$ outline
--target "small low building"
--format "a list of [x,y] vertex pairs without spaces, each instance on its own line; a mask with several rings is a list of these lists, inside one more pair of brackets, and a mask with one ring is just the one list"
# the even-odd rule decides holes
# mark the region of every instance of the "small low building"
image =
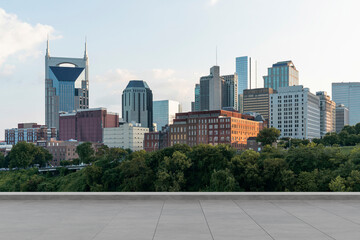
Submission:
[[134,123],[124,123],[118,127],[110,128],[103,128],[103,143],[111,148],[117,148],[130,149],[134,151],[144,150],[144,135],[149,132],[149,128],[143,127],[142,128],[140,124],[132,122]]

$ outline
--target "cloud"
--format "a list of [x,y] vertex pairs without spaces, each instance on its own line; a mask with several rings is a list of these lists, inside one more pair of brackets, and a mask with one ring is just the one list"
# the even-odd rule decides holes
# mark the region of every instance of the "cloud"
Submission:
[[175,72],[174,70],[170,69],[154,69],[152,70],[154,78],[157,79],[165,79],[171,77]]
[[113,89],[119,86],[122,86],[131,80],[133,80],[137,78],[135,74],[131,73],[129,70],[125,69],[116,69],[114,70],[110,70],[104,74],[102,75],[98,75],[95,77],[95,81]]
[[[39,54],[37,47],[40,43],[43,43],[47,38],[47,34],[54,34],[54,29],[52,26],[40,24],[32,25],[19,19],[18,19],[17,15],[7,13],[4,9],[0,9],[0,66],[5,62],[8,57],[15,55],[21,60],[29,56],[38,56]],[[57,38],[62,36],[52,36],[52,38]],[[6,69],[9,70],[9,67]]]
[[3,76],[7,76],[11,75],[14,71],[16,67],[15,66],[15,65],[8,64],[4,64],[4,65],[2,68],[0,65],[0,75]]
[[210,0],[210,5],[212,6],[216,5],[219,1],[220,0]]

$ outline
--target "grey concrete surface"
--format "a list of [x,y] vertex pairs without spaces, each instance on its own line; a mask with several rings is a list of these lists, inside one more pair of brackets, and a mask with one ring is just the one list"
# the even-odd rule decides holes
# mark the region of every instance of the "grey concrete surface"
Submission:
[[15,239],[90,239],[99,240],[122,239],[146,240],[179,239],[209,240],[256,239],[333,239],[360,240],[360,201],[356,200],[1,200],[0,205],[0,239],[10,240]]
[[49,192],[2,192],[0,195],[0,200],[360,200],[360,192]]

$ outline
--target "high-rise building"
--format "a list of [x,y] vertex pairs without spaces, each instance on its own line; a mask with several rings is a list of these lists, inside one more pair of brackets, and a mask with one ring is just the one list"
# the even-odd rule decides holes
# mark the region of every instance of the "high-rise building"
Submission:
[[213,66],[210,70],[210,75],[201,77],[200,80],[200,109],[201,111],[212,110],[220,110],[222,106],[222,90],[223,80],[220,76],[220,67],[218,66]]
[[342,130],[344,126],[349,125],[349,111],[345,106],[344,104],[340,104],[336,106],[336,131],[338,134]]
[[348,108],[349,114],[349,123],[350,125],[354,125],[360,122],[360,82],[342,82],[340,83],[332,83],[332,95],[333,101],[335,101],[337,105],[341,104],[346,105],[344,106]]
[[31,143],[35,143],[38,141],[42,140],[46,140],[57,137],[57,133],[56,128],[49,128],[45,125],[39,125],[36,123],[18,123],[18,128],[6,129],[5,130],[5,142],[10,145],[14,145],[18,143],[19,142],[23,141]]
[[108,112],[106,108],[94,108],[92,109],[80,109],[70,113],[61,113],[59,123],[59,140],[65,141],[73,139],[82,142],[86,142],[103,143],[103,128],[119,127],[119,113],[114,113]]
[[245,149],[247,144],[247,139],[250,137],[256,137],[263,128],[263,123],[256,121],[254,117],[235,112],[220,110],[213,110],[215,111],[192,112],[180,113],[176,114],[176,119],[174,119],[174,124],[170,125],[169,138],[169,145],[172,146],[175,144],[186,144],[190,146],[195,146],[199,144],[209,144],[214,145],[223,144],[227,144],[237,149]]
[[330,96],[325,92],[323,91],[318,91],[320,92],[316,92],[316,94],[319,98],[320,102],[320,131],[321,137],[325,135],[326,133],[331,132],[335,132],[336,110],[336,106],[335,102],[331,100]]
[[200,111],[200,84],[195,84],[195,97],[194,106],[192,110],[193,111]]
[[210,75],[201,77],[200,80],[200,111],[216,110],[220,110],[223,108],[237,108],[238,104],[237,95],[237,74],[220,76],[220,66],[213,66],[210,70]]
[[237,57],[236,60],[236,72],[238,76],[238,94],[243,94],[244,89],[250,89],[257,88],[257,61],[250,57],[246,56],[241,56],[243,57]]
[[129,123],[133,122],[140,123],[142,127],[150,128],[150,131],[153,131],[153,97],[152,92],[148,85],[145,81],[141,80],[131,80],[123,92],[122,97],[122,117],[125,122]]
[[281,131],[281,138],[285,137],[301,139],[307,139],[320,138],[320,104],[319,97],[311,93],[309,89],[299,85],[300,86],[283,87],[279,88],[276,93],[270,94],[270,127],[275,127]]
[[273,64],[271,68],[268,68],[268,75],[263,77],[264,79],[264,88],[273,88],[274,90],[278,90],[278,88],[283,87],[294,86],[299,85],[299,73],[292,61],[284,61]]
[[268,122],[269,118],[269,114],[270,110],[269,106],[270,100],[270,95],[277,92],[272,89],[273,88],[258,88],[256,89],[246,89],[244,90],[243,99],[243,112],[255,112],[261,114]]
[[224,82],[222,86],[223,91],[222,92],[222,108],[224,108],[238,110],[238,93],[237,95],[238,89],[238,76],[236,73],[232,75],[224,75],[220,77],[224,79]]
[[139,123],[125,123],[118,127],[112,128],[104,128],[103,130],[104,144],[111,148],[115,147],[120,148],[126,149],[130,149],[134,151],[144,150],[144,135],[149,132],[149,128],[141,127]]
[[157,101],[153,101],[153,122],[157,124],[157,128],[160,130],[167,125],[168,125],[172,124],[176,114],[177,113],[181,112],[181,106],[179,102],[171,100],[159,100]]
[[45,60],[45,124],[51,128],[52,126],[59,130],[59,112],[71,112],[80,109],[89,109],[89,89],[88,66],[88,56],[85,42],[85,50],[83,58],[74,58],[50,57],[49,48],[49,42],[47,42],[47,46]]

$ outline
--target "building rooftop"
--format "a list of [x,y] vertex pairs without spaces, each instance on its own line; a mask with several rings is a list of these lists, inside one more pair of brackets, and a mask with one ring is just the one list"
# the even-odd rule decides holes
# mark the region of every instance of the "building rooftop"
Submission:
[[142,80],[131,80],[128,84],[126,88],[148,88],[150,89],[146,82]]
[[[208,199],[186,198],[187,194],[179,193],[179,198],[155,199],[148,195],[148,199],[116,200],[109,198],[100,199],[95,196],[103,196],[107,193],[95,193],[92,199],[71,199],[72,193],[64,193],[69,199],[43,198],[36,196],[32,199],[13,199],[1,200],[1,212],[0,219],[2,228],[1,239],[92,239],[96,240],[111,239],[152,239],[157,240],[180,239],[212,240],[249,239],[263,240],[280,239],[337,239],[358,240],[360,235],[360,203],[358,198],[348,198],[348,200],[332,198],[328,200],[296,198],[292,200],[285,198],[256,200],[252,199],[226,199],[226,193],[208,193]],[[221,200],[216,198],[224,196]]]

